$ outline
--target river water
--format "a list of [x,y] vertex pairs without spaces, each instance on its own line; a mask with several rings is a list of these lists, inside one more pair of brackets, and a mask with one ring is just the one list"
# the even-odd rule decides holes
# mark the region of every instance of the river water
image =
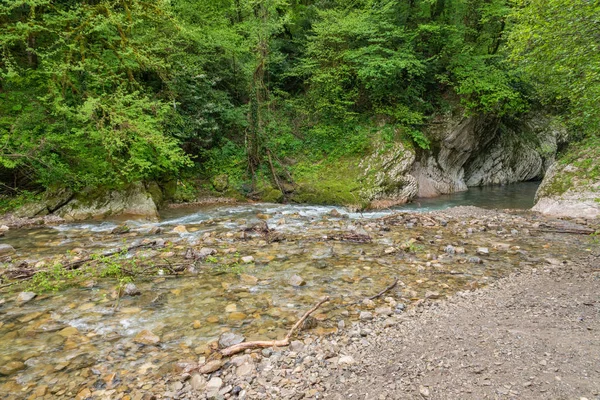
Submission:
[[[26,399],[37,390],[52,398],[72,398],[84,387],[113,399],[147,389],[152,378],[175,370],[178,361],[199,362],[207,353],[207,345],[225,331],[234,331],[252,339],[281,338],[302,312],[324,295],[335,297],[330,307],[315,316],[318,322],[314,332],[324,334],[335,330],[340,319],[353,320],[358,311],[341,306],[379,292],[397,276],[403,282],[391,295],[408,306],[433,291],[438,296],[475,288],[507,274],[529,257],[567,255],[569,242],[557,240],[549,251],[548,238],[522,237],[528,223],[518,214],[508,221],[485,221],[481,219],[413,217],[411,213],[385,221],[395,210],[351,214],[338,207],[340,215],[331,212],[335,207],[297,205],[246,204],[242,205],[170,209],[157,224],[128,220],[129,232],[119,235],[111,233],[121,222],[82,223],[8,231],[3,241],[18,250],[12,265],[25,261],[30,265],[43,262],[46,266],[148,241],[160,240],[161,245],[124,254],[118,262],[142,270],[147,267],[152,273],[135,277],[140,296],[120,296],[116,279],[97,277],[56,293],[39,293],[36,299],[19,306],[14,300],[19,290],[28,290],[27,286],[0,292],[0,396]],[[537,184],[526,183],[495,188],[478,189],[434,199],[424,199],[404,207],[400,211],[431,211],[459,204],[501,208],[529,208]],[[161,337],[158,346],[135,344],[135,336],[145,329]],[[186,252],[212,247],[216,254],[196,260],[185,257]],[[492,249],[493,262],[476,255],[478,245]],[[271,230],[269,238],[252,229],[265,221]],[[301,287],[290,283],[296,274],[303,281]],[[445,249],[449,244],[458,247],[457,253]],[[107,268],[102,262],[89,268]],[[186,271],[173,273],[182,264]],[[365,242],[359,239],[368,236],[373,240]]]

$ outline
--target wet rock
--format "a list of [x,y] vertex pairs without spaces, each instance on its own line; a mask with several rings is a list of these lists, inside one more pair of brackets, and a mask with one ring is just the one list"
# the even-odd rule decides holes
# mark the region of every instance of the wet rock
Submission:
[[448,245],[444,250],[447,254],[451,254],[451,255],[456,253],[456,251],[454,247],[455,246]]
[[111,230],[111,234],[125,234],[130,232],[131,228],[125,224],[123,224],[116,227]]
[[476,264],[480,264],[483,263],[482,259],[478,257],[474,256],[472,257],[470,257],[466,260],[470,263]]
[[246,274],[242,274],[240,275],[240,279],[244,284],[253,285],[254,285],[258,283],[258,278],[254,276]]
[[306,281],[301,277],[298,275],[293,275],[289,278],[288,282],[291,286],[298,287],[304,286],[306,285]]
[[0,244],[0,256],[3,256],[13,254],[15,253],[15,250],[11,245],[7,244]]
[[211,360],[203,365],[199,368],[199,372],[202,374],[208,374],[214,372],[218,370],[224,365],[224,361],[222,360]]
[[241,343],[245,340],[245,337],[241,335],[236,334],[232,332],[227,332],[222,334],[219,338],[218,342],[220,348],[225,348]]
[[19,361],[10,361],[0,366],[0,375],[2,375],[6,376],[11,375],[23,369],[26,367],[24,363]]
[[134,339],[134,342],[137,343],[147,345],[157,345],[160,341],[160,337],[148,330],[144,330],[140,332],[139,332]]
[[201,327],[201,322],[199,320],[195,320],[192,325],[194,329],[200,329]]
[[59,331],[58,334],[59,335],[66,338],[79,334],[79,330],[77,328],[70,326]]
[[124,289],[123,293],[128,296],[136,296],[141,294],[141,292],[134,283],[127,283],[124,288]]
[[37,296],[37,294],[33,292],[22,292],[17,296],[16,301],[19,305],[24,304],[30,301]]
[[213,248],[203,247],[197,252],[197,256],[200,258],[205,258],[208,256],[212,255],[217,254],[217,250]]
[[162,232],[162,228],[158,226],[152,226],[148,232],[149,235],[156,235],[161,233]]
[[269,215],[261,213],[260,213],[256,215],[258,219],[264,220],[268,220],[270,217]]
[[187,228],[183,225],[179,225],[174,228],[172,232],[175,233],[183,234],[188,233]]
[[337,209],[333,209],[327,214],[331,217],[336,218],[341,218],[342,216],[342,215]]

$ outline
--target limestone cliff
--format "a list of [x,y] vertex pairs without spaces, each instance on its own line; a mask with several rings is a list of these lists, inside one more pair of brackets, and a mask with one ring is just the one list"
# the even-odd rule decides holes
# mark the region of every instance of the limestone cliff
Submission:
[[532,210],[542,213],[564,217],[600,218],[600,162],[600,139],[589,139],[588,140],[573,146],[568,154],[564,155],[561,159],[551,166],[546,175],[536,194],[536,203]]

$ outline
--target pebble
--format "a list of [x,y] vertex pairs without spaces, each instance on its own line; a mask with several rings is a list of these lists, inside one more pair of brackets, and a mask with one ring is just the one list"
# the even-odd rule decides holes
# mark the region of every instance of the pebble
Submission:
[[19,304],[24,304],[30,301],[37,296],[37,294],[33,292],[22,292],[17,296],[16,301]]
[[192,377],[190,381],[190,385],[194,390],[199,391],[204,390],[205,386],[206,388],[207,381],[201,374],[197,373],[192,376]]
[[212,360],[203,365],[199,368],[199,372],[202,374],[208,374],[214,372],[218,370],[224,365],[224,361],[220,360]]
[[14,374],[16,372],[25,368],[26,367],[24,363],[19,361],[9,361],[0,366],[0,375],[5,375],[5,376]]
[[160,341],[160,337],[148,330],[142,330],[142,331],[138,333],[134,339],[134,342],[137,343],[147,345],[157,345]]
[[125,286],[123,294],[130,296],[136,296],[141,294],[141,292],[134,283],[128,283]]
[[362,311],[360,314],[359,319],[362,320],[371,320],[373,319],[373,315],[371,312],[367,311]]
[[304,286],[306,285],[306,281],[301,277],[298,275],[293,275],[289,278],[288,282],[291,286],[298,287]]
[[218,343],[220,348],[225,348],[241,343],[245,340],[245,337],[241,335],[236,334],[232,332],[224,332],[219,338]]
[[2,256],[15,253],[15,251],[14,247],[8,244],[0,244],[0,255],[2,255]]
[[218,377],[212,377],[208,382],[206,386],[206,389],[209,393],[218,391],[221,387],[222,387],[223,383],[222,379]]
[[252,256],[245,256],[241,258],[242,263],[247,264],[253,263],[254,261],[254,257]]
[[183,225],[179,225],[174,228],[172,232],[175,233],[183,234],[188,233],[188,232],[187,228]]
[[352,356],[346,355],[348,356],[343,356],[339,358],[338,363],[340,365],[350,365],[355,364],[355,360],[354,359]]
[[477,254],[482,255],[489,255],[489,249],[485,247],[479,247],[476,252]]

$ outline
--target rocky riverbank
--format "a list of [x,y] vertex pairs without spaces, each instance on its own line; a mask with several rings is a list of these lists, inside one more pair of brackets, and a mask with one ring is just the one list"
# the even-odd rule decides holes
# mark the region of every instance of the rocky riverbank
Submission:
[[600,397],[600,303],[597,295],[600,284],[600,252],[596,249],[592,254],[581,254],[575,261],[541,260],[526,271],[514,273],[482,289],[470,292],[459,292],[442,300],[432,297],[409,307],[407,311],[399,310],[394,297],[387,297],[379,304],[365,304],[365,308],[374,310],[361,312],[360,319],[347,325],[340,319],[338,332],[326,336],[304,335],[287,349],[268,349],[252,352],[219,362],[223,368],[206,374],[184,374],[183,379],[173,376],[162,382],[163,398],[186,399],[208,398],[273,399],[425,399],[549,398],[590,399]]
[[[524,211],[492,211],[470,206],[429,213],[351,214],[331,208],[259,205],[209,208],[195,214],[183,213],[164,223],[119,225],[106,223],[7,230],[5,240],[14,246],[2,259],[0,266],[3,288],[0,292],[0,394],[8,399],[35,398],[53,399],[234,398],[317,398],[369,388],[363,379],[385,375],[389,363],[412,375],[413,364],[397,364],[435,346],[435,335],[452,344],[460,339],[434,333],[448,331],[450,324],[461,320],[452,311],[466,309],[464,330],[481,326],[466,323],[477,316],[467,303],[455,310],[450,302],[471,300],[483,307],[479,313],[494,315],[495,296],[476,291],[512,274],[576,269],[582,263],[581,254],[593,253],[598,244],[591,234],[600,228],[598,220],[559,220]],[[313,314],[289,348],[258,349],[231,357],[221,357],[220,348],[242,341],[282,339],[299,317],[325,294],[332,298]],[[374,382],[369,392],[394,398],[407,389],[424,386],[423,392],[444,399],[446,382],[438,386],[417,380],[429,367],[393,389]],[[560,277],[577,298],[594,292],[591,287]],[[433,324],[449,315],[448,323],[430,331],[417,325],[421,314],[433,316],[422,324]],[[399,283],[382,296],[369,300],[397,278]],[[594,265],[585,276],[590,285],[597,283]],[[494,335],[495,318],[490,320],[489,332],[478,331],[477,335]],[[447,347],[448,355],[434,360],[434,369],[457,348]],[[533,281],[528,292],[540,296],[540,287]],[[565,316],[557,314],[559,324]]]

